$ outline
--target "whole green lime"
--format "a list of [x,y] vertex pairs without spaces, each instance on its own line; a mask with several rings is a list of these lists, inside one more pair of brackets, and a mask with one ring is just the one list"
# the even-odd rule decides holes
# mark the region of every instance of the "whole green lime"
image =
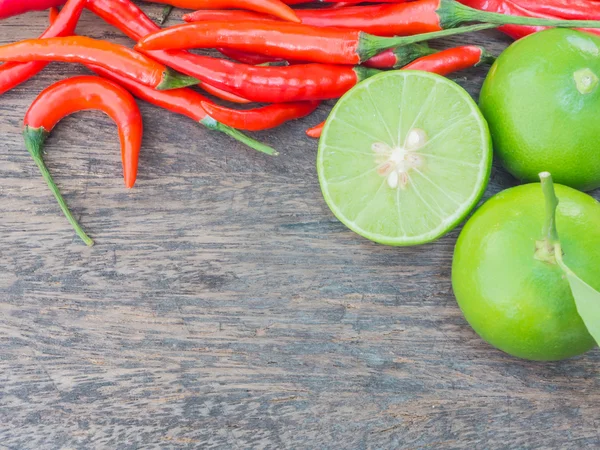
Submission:
[[480,107],[489,124],[495,150],[506,169],[521,181],[535,181],[539,172],[550,171],[556,182],[583,190],[591,190],[600,186],[600,37],[570,29],[550,29],[529,36],[516,42],[503,52],[492,67],[481,90]]
[[[488,343],[514,356],[534,360],[558,360],[582,354],[596,345],[578,314],[570,288],[563,271],[556,263],[543,261],[537,249],[542,239],[546,214],[544,197],[540,183],[519,186],[505,191],[488,200],[470,219],[459,236],[454,255],[452,271],[453,288],[460,307],[471,326]],[[600,287],[600,204],[590,196],[565,186],[556,185],[556,193],[560,202],[555,216],[566,264],[581,278],[596,289]]]

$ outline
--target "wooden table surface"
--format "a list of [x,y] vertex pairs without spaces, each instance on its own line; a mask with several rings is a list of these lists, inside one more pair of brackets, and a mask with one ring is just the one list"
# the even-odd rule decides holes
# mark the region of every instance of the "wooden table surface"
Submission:
[[[116,127],[100,113],[83,113],[64,120],[48,140],[46,160],[69,204],[98,245],[88,249],[78,240],[61,213],[23,145],[20,122],[36,93],[67,74],[85,73],[80,67],[54,63],[43,74],[0,97],[0,192],[0,449],[215,449],[570,448],[600,448],[600,351],[558,363],[534,363],[514,359],[486,345],[468,326],[455,303],[450,280],[451,258],[458,230],[431,245],[413,248],[390,248],[370,243],[349,231],[335,219],[322,199],[315,170],[317,143],[304,137],[303,130],[325,118],[331,103],[311,117],[256,136],[281,150],[279,158],[267,157],[185,119],[141,102],[145,131],[138,184],[131,192],[123,187]],[[35,13],[0,22],[0,43],[36,36],[46,27],[46,13]],[[85,11],[77,32],[130,45],[117,31]],[[486,71],[482,68],[457,75],[457,80],[476,96]],[[498,54],[508,43],[498,32],[468,37]],[[486,197],[516,183],[496,165]],[[162,7],[143,5],[154,19]],[[182,13],[176,12],[169,23],[177,23]]]

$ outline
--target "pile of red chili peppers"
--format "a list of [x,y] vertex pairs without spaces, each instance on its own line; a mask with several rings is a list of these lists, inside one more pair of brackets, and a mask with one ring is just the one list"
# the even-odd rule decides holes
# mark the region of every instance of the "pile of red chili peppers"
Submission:
[[[600,0],[362,0],[175,0],[146,0],[166,5],[165,14],[173,7],[196,10],[183,16],[186,23],[162,29],[130,0],[0,0],[0,19],[30,11],[50,9],[50,25],[40,37],[0,46],[0,95],[39,73],[51,60],[83,64],[95,75],[68,78],[46,88],[33,102],[24,119],[25,144],[65,215],[79,236],[89,245],[93,243],[69,210],[43,160],[43,145],[47,136],[61,119],[77,111],[94,109],[105,112],[118,125],[125,186],[131,189],[136,181],[143,126],[135,97],[190,118],[211,130],[220,131],[261,152],[276,154],[273,149],[243,134],[240,130],[255,131],[277,127],[288,121],[304,117],[316,110],[322,100],[338,98],[359,82],[383,70],[395,69],[428,71],[444,75],[493,61],[493,57],[480,46],[468,45],[438,51],[429,47],[425,41],[451,35],[497,27],[513,38],[519,38],[549,26],[577,27],[600,35]],[[133,49],[105,41],[73,34],[84,7],[138,43]],[[268,103],[251,109],[241,109],[217,104],[190,86],[196,86],[221,100],[235,104]],[[210,56],[187,51],[199,48],[217,49],[224,57]],[[321,123],[306,132],[310,137],[319,137],[322,127]]]

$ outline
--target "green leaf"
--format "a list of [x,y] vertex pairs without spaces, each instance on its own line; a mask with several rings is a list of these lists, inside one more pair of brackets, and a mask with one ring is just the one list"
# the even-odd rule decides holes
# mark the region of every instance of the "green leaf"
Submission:
[[577,310],[588,330],[590,334],[600,346],[600,293],[578,277],[562,260],[562,253],[559,257],[560,247],[558,245],[557,257],[557,261],[560,266],[565,272],[576,304]]

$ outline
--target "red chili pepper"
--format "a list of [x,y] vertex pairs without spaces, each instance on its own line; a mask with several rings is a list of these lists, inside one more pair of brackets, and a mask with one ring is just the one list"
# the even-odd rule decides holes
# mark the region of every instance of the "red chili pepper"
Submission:
[[[0,65],[0,94],[2,94],[31,78],[44,69],[48,63],[35,61],[26,63],[14,62],[10,62]],[[69,0],[61,12],[51,26],[42,34],[40,38],[47,38],[71,35],[74,31],[80,16],[86,0]]]
[[513,0],[514,3],[530,11],[549,15],[566,19],[580,19],[584,20],[589,19],[600,20],[600,2],[588,0],[546,0],[542,1],[534,0]]
[[188,67],[198,77],[221,89],[226,90],[254,102],[279,103],[299,101],[320,100],[338,98],[359,82],[380,72],[378,70],[357,66],[353,67],[328,64],[301,64],[283,67],[263,66],[251,66],[208,57],[204,57],[204,62],[194,68]]
[[444,76],[454,72],[477,66],[484,63],[491,64],[496,59],[483,48],[473,45],[468,45],[444,50],[434,54],[422,57],[403,67],[403,70],[419,70],[439,74]]
[[[336,10],[326,9],[297,10],[297,14],[303,24],[324,27],[335,27],[358,30],[380,36],[411,35],[455,27],[463,23],[472,21],[494,23],[500,25],[510,24],[582,27],[596,27],[596,25],[586,21],[572,24],[544,22],[543,18],[529,17],[518,14],[500,14],[493,9],[480,8],[486,10],[473,9],[452,0],[419,0],[406,3],[399,3],[363,6],[352,6]],[[470,0],[462,1],[470,6]]]
[[0,60],[25,62],[36,61],[57,61],[99,65],[116,71],[123,75],[130,77],[159,90],[170,89],[197,84],[198,80],[179,74],[159,63],[126,47],[105,41],[79,36],[72,36],[44,39],[38,39],[26,40],[11,44],[0,46]]
[[256,150],[271,155],[277,155],[274,149],[261,143],[226,125],[221,123],[208,115],[202,104],[205,103],[211,103],[209,99],[195,91],[187,88],[183,88],[165,91],[158,91],[148,87],[129,78],[119,75],[104,68],[95,66],[89,66],[89,68],[98,74],[118,83],[127,89],[135,96],[147,102],[178,114],[186,116],[212,130],[219,131],[230,136]]
[[[216,88],[227,91],[252,101],[274,103],[338,98],[360,81],[379,72],[377,70],[360,67],[355,68],[313,64],[284,67],[267,67],[251,66],[181,51],[154,51],[148,53],[151,57]],[[118,28],[134,40],[138,40],[143,36],[158,28],[139,8],[128,0],[88,0],[87,7],[106,21]]]
[[64,4],[66,0],[0,0],[0,20],[8,17],[22,14],[31,11],[38,11],[45,10],[51,7],[55,7]]
[[[380,72],[359,66],[354,67],[320,64],[305,64],[283,67],[248,66],[224,61],[219,64],[219,70],[211,73],[210,83],[223,89],[231,91],[240,96],[256,102],[273,103],[332,99],[340,97],[359,82]],[[205,64],[202,69],[202,76],[211,69]],[[229,64],[229,68],[225,69],[222,63]]]
[[264,22],[244,21],[242,22],[220,22],[190,23],[179,25],[156,32],[145,37],[137,44],[136,48],[145,51],[173,49],[225,47],[293,60],[310,61],[338,64],[359,64],[386,49],[467,32],[491,28],[496,25],[483,24],[411,36],[388,38],[370,35],[360,31],[316,27],[286,22]]
[[437,52],[437,51],[425,45],[417,44],[414,44],[387,50],[371,58],[364,63],[364,66],[381,69],[400,68],[417,59]]
[[94,243],[86,234],[71,213],[44,162],[43,157],[43,150],[45,139],[60,120],[73,113],[86,110],[99,110],[105,112],[118,126],[121,145],[121,152],[125,183],[128,188],[133,187],[137,174],[138,160],[142,139],[143,126],[141,114],[135,101],[129,93],[115,83],[92,76],[80,76],[61,81],[42,91],[30,107],[24,119],[24,136],[26,146],[59,204],[63,212],[77,233],[86,244],[90,246]]
[[251,131],[259,131],[278,127],[286,122],[304,117],[312,113],[318,106],[320,102],[315,101],[311,102],[299,102],[274,104],[255,109],[247,110],[237,110],[204,102],[201,104],[211,117],[220,122],[237,129]]
[[269,14],[284,20],[299,23],[300,21],[294,10],[279,0],[146,0],[155,3],[166,3],[184,9],[244,9]]
[[320,138],[326,121],[324,121],[319,124],[306,130],[306,135],[312,138]]

